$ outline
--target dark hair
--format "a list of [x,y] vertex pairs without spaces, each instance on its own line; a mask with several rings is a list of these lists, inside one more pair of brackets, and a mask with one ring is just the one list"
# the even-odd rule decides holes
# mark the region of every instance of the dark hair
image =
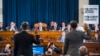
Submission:
[[86,46],[82,46],[79,48],[79,52],[80,56],[84,56],[88,54],[88,50]]
[[36,35],[36,39],[39,39],[40,37],[40,35]]
[[50,47],[51,46],[55,43],[51,42],[48,46],[49,49]]
[[8,48],[11,49],[11,46]]
[[21,27],[23,30],[27,30],[29,25],[28,26],[28,22],[23,22],[21,26]]
[[70,22],[71,28],[76,29],[77,25],[77,22],[76,21],[72,21]]

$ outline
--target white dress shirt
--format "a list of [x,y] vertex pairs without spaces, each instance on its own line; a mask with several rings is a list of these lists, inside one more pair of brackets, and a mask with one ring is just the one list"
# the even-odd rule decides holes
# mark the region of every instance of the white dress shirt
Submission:
[[41,25],[39,28],[39,31],[43,31],[43,29]]
[[81,31],[84,32],[85,31],[83,27],[82,26],[78,26],[76,29],[77,31]]
[[66,30],[65,29],[65,27],[62,27],[62,31]]
[[11,26],[10,31],[16,31],[14,27],[12,27]]

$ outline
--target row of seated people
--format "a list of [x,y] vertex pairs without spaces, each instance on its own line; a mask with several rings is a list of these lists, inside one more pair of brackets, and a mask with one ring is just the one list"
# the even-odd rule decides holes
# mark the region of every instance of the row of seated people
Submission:
[[[51,21],[50,26],[49,28],[46,23],[39,22],[39,23],[34,24],[34,27],[33,25],[34,28],[32,28],[29,26],[28,30],[36,30],[43,31],[48,30],[57,31],[55,30],[64,31],[70,31],[71,29],[70,24],[65,25],[67,24],[64,22],[62,22],[60,28],[59,25],[58,26],[57,22]],[[89,24],[85,24],[82,26],[78,26],[77,29],[78,30],[84,31],[88,29],[98,31],[100,28],[100,26],[97,24],[93,24],[87,25]],[[0,22],[0,31],[6,30],[9,31],[17,31],[18,29],[15,22],[11,22],[9,27],[8,25],[6,28],[3,28],[3,24],[4,23]],[[28,22],[27,21],[27,23],[28,23]],[[20,28],[20,30],[21,30],[21,29]]]
[[[47,42],[49,43],[45,46],[43,46],[44,50],[44,54],[48,55],[57,54],[61,54],[61,50],[52,42]],[[6,46],[1,50],[1,54],[2,53],[14,54],[14,51],[11,45],[10,44],[6,44]],[[34,46],[34,45],[33,44],[33,46]],[[39,46],[39,45],[38,44],[38,46]]]
[[[62,51],[61,52],[63,44],[62,43],[62,46],[60,42],[56,43],[58,42],[45,42],[41,44],[42,45],[37,47],[43,47],[45,52],[43,53],[46,55],[55,55],[56,54],[61,55]],[[79,53],[81,53],[81,55],[80,56],[83,54],[93,55],[94,56],[94,55],[99,56],[100,54],[96,54],[97,53],[100,53],[99,50],[100,52],[99,48],[100,50],[99,46],[100,48],[100,45],[97,45],[100,43],[93,43],[95,44],[90,43],[86,44],[84,44],[86,45],[79,48]],[[9,44],[6,44],[5,47],[2,48],[2,50],[0,50],[1,51],[0,55],[2,55],[7,54],[5,53],[12,54],[13,56],[14,52],[14,49],[13,51],[14,46]],[[95,54],[92,53],[94,52]],[[12,49],[12,47],[13,47],[13,48]],[[87,50],[87,48],[88,48],[88,49]],[[2,53],[4,54],[1,54]]]
[[[53,21],[51,22],[51,26],[49,27],[51,30],[57,30],[57,29],[61,31],[66,31],[67,30],[67,31],[70,31],[71,30],[70,24],[69,25],[67,25],[67,27],[66,27],[66,24],[64,22],[62,23],[62,27],[60,27],[61,29],[58,29],[58,27],[56,22],[53,22]],[[84,24],[84,26],[83,27],[79,26],[77,27],[77,30],[85,32],[85,34],[91,38],[90,32],[91,33],[91,29],[88,24]],[[17,27],[16,27],[16,24],[14,22],[11,22],[10,26],[9,27],[7,27],[7,29],[8,31],[12,31],[13,30],[13,31],[17,31]],[[42,22],[40,22],[41,23],[35,24],[35,27],[38,28],[39,27],[40,31],[43,31],[43,29],[41,28],[43,23]],[[98,32],[99,31],[99,27],[98,24],[94,24],[94,27],[95,27],[95,32]],[[0,30],[3,31],[3,28],[2,28],[3,27],[2,22],[0,23]],[[47,27],[47,25],[46,24],[44,24],[45,27]],[[96,37],[98,39],[98,37]],[[83,27],[85,27],[83,28]],[[40,26],[40,27],[39,26]]]
[[[91,26],[90,28],[88,24],[84,24],[83,27],[79,26],[78,25],[77,30],[85,32],[85,34],[87,34],[90,38],[91,28],[93,30],[95,30],[95,32],[98,32],[100,27],[99,26],[98,24],[91,25]],[[66,25],[63,21],[62,23],[62,26],[60,27],[58,27],[57,23],[53,21],[50,23],[50,27],[48,29],[54,31],[58,30],[61,31],[70,31],[71,29],[70,25],[69,23],[66,27]],[[47,30],[47,26],[45,23],[40,22],[34,25],[34,30],[39,30],[40,31]],[[16,26],[15,22],[11,22],[10,25],[11,26],[6,27],[6,30],[9,31],[17,31],[18,30]],[[4,30],[2,22],[0,22],[0,31],[3,31]],[[30,28],[27,29],[30,30]],[[42,27],[43,27],[43,28],[42,29]],[[94,28],[95,29],[93,29],[93,28]]]
[[[62,49],[58,48],[58,46],[55,45],[55,43],[52,42],[48,42],[48,44],[45,46],[42,45],[42,46],[44,50],[42,50],[42,51],[44,51],[44,54],[43,55],[55,55],[55,54],[61,55],[62,54]],[[1,50],[1,53],[3,53],[3,54],[10,54],[13,55],[14,54],[14,51],[12,47],[10,44],[6,44],[6,46]],[[85,55],[88,55],[88,49],[85,46],[82,46],[79,49],[80,56],[85,56]],[[39,54],[39,55],[42,55],[42,54]],[[39,44],[38,47],[39,47]],[[34,50],[33,51],[34,52]],[[34,48],[34,47],[33,48]],[[41,51],[41,50],[40,51]],[[0,54],[1,55],[1,54]]]
[[[29,27],[28,30],[37,30],[42,31],[51,30],[55,30],[53,31],[58,30],[59,30],[63,31],[68,30],[69,27],[69,31],[70,30],[70,26],[68,24],[68,27],[66,25],[63,21],[62,24],[62,26],[60,27],[58,27],[57,23],[52,21],[49,28],[48,26],[47,28],[47,24],[41,22],[37,23],[33,26],[34,28]],[[10,24],[11,25],[5,28],[3,28],[3,25],[1,21],[0,23],[0,31],[6,30],[9,31],[17,31],[18,29],[15,22],[11,22]],[[27,23],[28,23],[28,22],[27,21]],[[20,28],[20,30],[21,30],[21,29]]]

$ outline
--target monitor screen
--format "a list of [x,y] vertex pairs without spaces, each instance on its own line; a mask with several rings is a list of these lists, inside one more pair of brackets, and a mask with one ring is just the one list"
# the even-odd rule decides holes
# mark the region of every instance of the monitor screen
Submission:
[[33,46],[32,48],[34,56],[35,55],[43,55],[44,53],[44,47],[40,46]]

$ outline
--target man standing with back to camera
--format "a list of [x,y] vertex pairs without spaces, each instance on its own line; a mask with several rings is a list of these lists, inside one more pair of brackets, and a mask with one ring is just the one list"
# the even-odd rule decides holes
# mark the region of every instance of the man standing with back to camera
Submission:
[[34,38],[34,36],[28,33],[27,34],[27,29],[29,25],[28,24],[27,22],[23,22],[21,26],[22,27],[22,31],[14,36],[14,56],[33,56],[32,47],[32,43],[39,44],[39,42],[37,42]]
[[70,26],[71,24],[71,31],[67,33],[66,32],[65,38],[64,45],[62,53],[63,56],[81,56],[79,54],[79,50],[80,46],[84,45],[83,44],[83,39],[87,39],[84,37],[84,33],[80,31],[78,31],[76,30],[77,26],[77,22],[75,21],[71,21]]

